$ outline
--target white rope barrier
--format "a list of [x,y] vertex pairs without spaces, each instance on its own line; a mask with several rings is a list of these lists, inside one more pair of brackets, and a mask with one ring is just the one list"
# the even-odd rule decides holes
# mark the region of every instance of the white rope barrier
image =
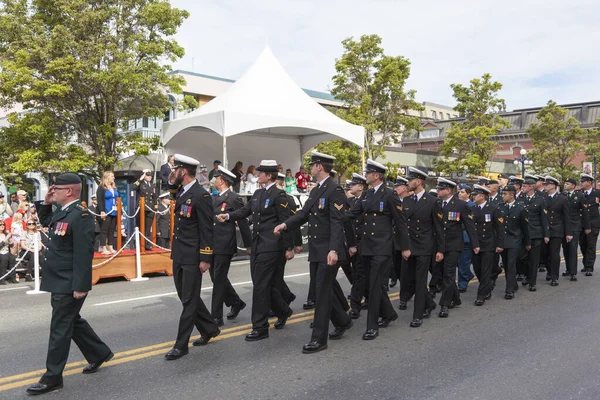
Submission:
[[139,231],[140,236],[141,236],[146,240],[153,245],[158,248],[166,251],[171,252],[171,250],[160,246],[153,242],[149,239],[143,234],[140,232]]
[[[140,207],[138,206],[134,214],[130,216],[124,211],[122,211],[122,215],[123,215],[126,217],[131,219],[136,217],[139,211],[140,211]],[[94,213],[94,212],[88,209],[88,212],[93,215],[97,217],[101,217],[101,214]],[[107,215],[111,214],[114,211],[116,211],[116,207],[113,207],[108,213],[104,213]]]
[[136,278],[132,279],[131,280],[131,281],[136,282],[148,280],[150,278],[144,277],[142,276],[141,267],[140,235],[141,234],[138,227],[135,227],[135,232],[134,234],[136,242],[135,241],[136,247],[136,274],[137,274]]
[[40,238],[37,234],[34,237],[34,272],[35,270],[34,277],[34,289],[26,292],[26,294],[34,294],[47,293],[40,290],[41,283],[40,280],[40,271],[39,254],[39,250]]
[[132,234],[125,243],[120,250],[119,250],[109,258],[106,260],[98,264],[93,265],[92,268],[96,268],[104,265],[108,263],[113,260],[116,256],[120,254],[134,238],[136,234]]
[[28,249],[27,249],[20,259],[16,259],[17,262],[15,264],[6,274],[1,277],[0,276],[0,280],[2,280],[4,279],[12,273],[18,267],[25,257],[29,251]]

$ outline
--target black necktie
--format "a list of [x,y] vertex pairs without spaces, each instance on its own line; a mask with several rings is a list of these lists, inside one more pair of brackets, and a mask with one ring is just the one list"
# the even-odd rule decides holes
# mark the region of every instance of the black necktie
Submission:
[[447,202],[445,199],[442,203],[442,208],[445,208],[447,204]]
[[416,203],[417,201],[417,196],[415,193],[413,196],[413,199]]
[[178,198],[182,195],[184,191],[184,187],[182,186],[180,186],[177,192],[176,197]]

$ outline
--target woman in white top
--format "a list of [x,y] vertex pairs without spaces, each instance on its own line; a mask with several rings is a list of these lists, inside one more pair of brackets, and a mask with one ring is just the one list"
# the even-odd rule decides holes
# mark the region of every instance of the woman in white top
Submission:
[[246,177],[246,193],[252,194],[253,192],[257,190],[258,186],[258,178],[255,174],[255,167],[254,165],[250,165],[247,170]]
[[26,262],[26,281],[33,281],[35,244],[36,238],[38,242],[38,253],[40,253],[42,248],[41,237],[37,229],[37,222],[31,218],[27,223],[26,227],[26,231],[21,237],[20,247],[24,257],[23,262]]
[[3,221],[13,215],[13,211],[10,205],[5,201],[4,194],[0,192],[0,221]]

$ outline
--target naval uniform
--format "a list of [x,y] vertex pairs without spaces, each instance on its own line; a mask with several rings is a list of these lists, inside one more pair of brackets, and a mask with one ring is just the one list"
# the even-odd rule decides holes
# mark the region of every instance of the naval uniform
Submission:
[[201,298],[202,273],[199,267],[200,262],[211,262],[213,250],[213,209],[210,195],[195,180],[185,187],[170,186],[171,193],[177,192],[175,206],[174,233],[171,256],[173,263],[173,276],[176,290],[183,307],[179,322],[178,333],[174,348],[185,352],[188,348],[188,344],[194,325],[203,337],[212,336],[218,328]]
[[518,290],[517,273],[517,261],[523,247],[532,245],[529,235],[529,231],[527,219],[527,213],[524,207],[515,201],[511,203],[502,203],[499,208],[503,215],[505,233],[503,251],[501,255],[505,272],[506,284],[505,293],[513,293]]
[[477,295],[477,300],[483,300],[490,295],[494,287],[491,281],[492,272],[496,256],[496,249],[504,247],[504,230],[502,213],[498,208],[486,202],[482,205],[475,205],[472,209],[473,217],[477,230],[477,234],[480,249],[479,254],[473,254],[472,259],[474,271],[479,281],[479,285]]
[[[361,254],[361,247],[362,231],[364,224],[364,214],[355,215],[347,215],[350,220],[355,238],[357,252],[351,259],[352,267],[354,276],[350,296],[351,309],[360,312],[363,298],[368,299],[368,284],[369,278],[363,266]],[[366,192],[363,192],[360,197],[353,197],[347,200],[348,205],[351,210],[356,202],[361,202],[366,197]]]
[[569,207],[566,198],[557,193],[546,197],[545,202],[549,226],[549,236],[550,240],[548,244],[548,274],[552,280],[558,280],[560,261],[560,249],[562,242],[566,235],[571,235],[573,230],[571,223]]
[[527,223],[531,246],[529,251],[524,247],[521,248],[521,254],[518,261],[522,264],[521,270],[526,270],[527,282],[522,281],[529,284],[530,288],[535,286],[537,282],[538,268],[542,250],[542,246],[545,237],[549,237],[549,229],[544,199],[537,191],[532,197],[526,196],[522,203],[527,213]]
[[[285,221],[288,230],[295,230],[308,221],[309,251],[308,260],[311,268],[316,269],[316,282],[315,298],[316,302],[311,342],[325,344],[328,340],[329,319],[336,328],[348,326],[351,321],[338,297],[334,294],[337,274],[340,262],[345,260],[346,254],[344,231],[344,211],[346,200],[344,192],[340,185],[336,183],[328,176],[320,185],[312,189],[302,209]],[[334,265],[327,265],[327,258],[330,251],[335,251],[338,256],[338,263]]]
[[585,206],[587,207],[589,215],[591,232],[587,235],[583,230],[580,239],[580,247],[583,257],[583,269],[589,272],[593,272],[596,258],[596,250],[597,242],[600,231],[600,219],[599,208],[600,190],[592,189],[588,191],[582,191],[584,196]]
[[156,224],[157,228],[157,244],[162,247],[169,249],[170,247],[170,240],[171,234],[170,230],[171,224],[171,220],[170,205],[165,205],[161,202],[158,207],[159,214],[157,214],[157,220]]
[[[145,201],[144,217],[145,227],[144,235],[149,239],[152,239],[152,227],[154,219],[154,215],[157,208],[157,198],[154,185],[143,178],[140,180],[135,181],[133,185],[138,197],[138,205],[139,207],[141,197],[144,197]],[[136,222],[139,228],[142,211],[140,210],[136,218]],[[152,246],[149,241],[144,241],[146,250],[152,250]]]
[[[223,319],[223,303],[228,307],[241,303],[241,299],[233,287],[228,277],[232,256],[237,253],[236,224],[234,221],[218,222],[215,218],[214,225],[214,242],[212,264],[209,271],[213,286],[211,306],[211,314],[214,319]],[[243,203],[240,197],[229,188],[227,190],[212,197],[213,211],[214,215],[233,212],[243,207]],[[247,219],[244,218],[237,221],[244,246],[247,248],[251,247],[251,234]]]
[[73,298],[73,291],[90,292],[92,285],[92,266],[94,238],[94,216],[78,201],[66,205],[52,213],[52,205],[39,202],[36,207],[41,225],[48,228],[49,240],[45,257],[45,266],[41,284],[41,290],[50,292],[52,314],[46,366],[47,370],[40,380],[41,383],[52,386],[62,384],[62,375],[68,356],[72,339],[90,364],[101,362],[111,354],[111,350],[98,336],[86,320],[81,317],[80,312],[86,298],[78,299]]
[[569,275],[574,276],[577,274],[577,252],[581,233],[591,228],[588,208],[585,205],[584,195],[578,191],[561,193],[567,200],[569,211],[569,217],[571,221],[571,234],[574,238],[569,242],[563,239],[562,245],[565,262],[566,271]]

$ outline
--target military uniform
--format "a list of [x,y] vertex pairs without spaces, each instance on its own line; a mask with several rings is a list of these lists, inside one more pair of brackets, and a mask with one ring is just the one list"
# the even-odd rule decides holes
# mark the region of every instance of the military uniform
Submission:
[[570,192],[564,192],[560,194],[567,199],[567,203],[569,210],[569,217],[571,221],[571,234],[574,238],[569,242],[563,239],[562,245],[566,269],[565,277],[567,274],[574,278],[577,273],[577,254],[580,236],[584,231],[591,228],[588,207],[585,206],[585,199],[583,194],[578,191],[574,191]]
[[[571,235],[572,230],[569,207],[565,197],[556,193],[553,195],[548,195],[545,200],[546,207],[549,226],[549,236],[550,240],[548,244],[548,273],[553,285],[557,285],[560,262],[560,249],[562,242],[566,235]],[[546,183],[550,180],[546,177]]]
[[[41,290],[51,293],[52,316],[46,366],[47,370],[40,380],[40,383],[51,386],[62,385],[62,374],[68,357],[71,339],[73,340],[89,363],[101,363],[112,355],[111,350],[97,335],[87,321],[80,316],[80,311],[86,298],[75,299],[72,292],[90,292],[92,285],[92,267],[94,236],[94,218],[79,200],[59,208],[52,214],[52,205],[39,202],[36,207],[41,225],[48,228],[49,240],[45,257],[45,265],[43,277],[41,281]],[[63,174],[58,176],[55,182],[55,186],[81,184],[77,174]]]
[[[228,307],[239,305],[243,303],[228,278],[228,274],[233,255],[237,253],[236,224],[234,221],[227,221],[222,223],[215,220],[214,225],[214,237],[215,237],[210,275],[213,285],[211,308],[211,314],[213,318],[223,320],[223,303]],[[226,213],[231,213],[243,207],[243,203],[240,197],[229,188],[226,190],[212,197],[213,209],[214,215]],[[251,234],[247,219],[243,218],[237,221],[240,231],[243,243],[245,248],[251,247]],[[224,172],[219,171],[218,174]]]
[[[144,217],[145,227],[144,235],[150,240],[152,237],[152,227],[154,219],[154,215],[158,208],[157,203],[157,198],[155,188],[152,184],[143,178],[142,179],[135,181],[133,185],[137,195],[138,201],[138,205],[139,207],[141,197],[144,197],[145,201]],[[140,220],[142,213],[141,209],[139,213],[136,217],[136,224],[141,227]],[[146,250],[152,250],[152,244],[148,241],[144,241]]]
[[506,283],[505,296],[508,300],[514,297],[514,292],[518,290],[517,273],[517,263],[518,257],[523,247],[532,245],[529,235],[529,229],[527,223],[527,212],[523,206],[515,201],[510,204],[504,203],[498,207],[503,215],[505,233],[503,251],[501,255],[505,272]]
[[[583,271],[591,274],[594,270],[594,266],[596,258],[596,250],[597,242],[600,231],[600,219],[599,208],[600,190],[592,189],[588,191],[582,191],[584,199],[584,205],[588,210],[589,215],[591,232],[587,235],[583,230],[580,239],[580,246],[583,257]],[[582,175],[582,179],[589,179]]]
[[158,210],[159,212],[156,217],[157,219],[156,225],[157,229],[157,244],[162,247],[168,249],[170,248],[171,226],[171,221],[170,204],[166,205],[160,202],[158,206]]
[[527,216],[527,225],[532,248],[528,252],[525,247],[521,247],[521,254],[519,258],[523,266],[522,271],[526,268],[527,272],[526,276],[526,280],[522,280],[524,285],[528,284],[531,291],[534,291],[537,281],[538,268],[542,250],[542,246],[545,237],[549,237],[549,229],[547,217],[547,210],[545,210],[545,199],[536,192],[532,197],[526,196],[523,203]]
[[[361,309],[361,305],[363,298],[368,298],[368,278],[362,262],[361,251],[361,244],[362,230],[364,226],[364,214],[360,213],[359,215],[349,215],[348,217],[350,220],[356,243],[357,253],[350,259],[351,261],[354,275],[350,296],[351,309],[353,310],[353,314],[359,314]],[[360,203],[366,197],[366,192],[364,192],[358,197],[354,197],[347,200],[349,209],[353,208],[355,203]]]

